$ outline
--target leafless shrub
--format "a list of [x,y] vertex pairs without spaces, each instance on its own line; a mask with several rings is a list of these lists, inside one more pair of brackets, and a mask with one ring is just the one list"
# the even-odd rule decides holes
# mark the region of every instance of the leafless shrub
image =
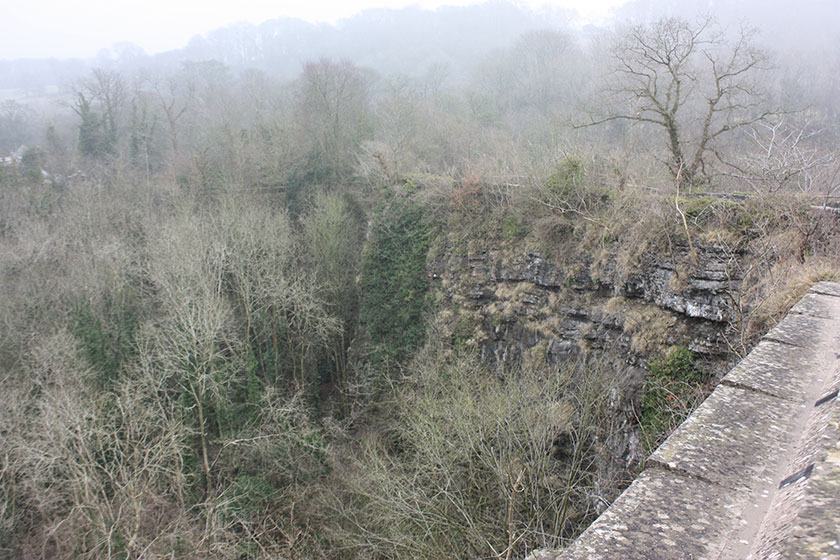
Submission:
[[591,492],[597,478],[594,464],[600,438],[606,434],[604,410],[610,382],[608,373],[583,369],[553,370],[535,368],[501,374],[466,356],[452,356],[441,362],[441,348],[426,349],[412,365],[406,386],[394,393],[395,418],[386,426],[364,432],[354,452],[355,459],[338,467],[326,501],[331,512],[330,537],[338,547],[357,557],[379,556],[389,558],[490,557],[506,558],[537,546],[555,546],[572,536],[581,523],[593,514]]
[[750,147],[741,154],[738,161],[725,161],[730,170],[729,179],[736,181],[736,187],[748,187],[753,192],[760,195],[772,195],[782,191],[827,197],[834,195],[838,182],[837,171],[838,167],[837,154],[828,149],[821,140],[825,132],[813,124],[789,116],[776,118],[772,121],[756,123],[743,131]]

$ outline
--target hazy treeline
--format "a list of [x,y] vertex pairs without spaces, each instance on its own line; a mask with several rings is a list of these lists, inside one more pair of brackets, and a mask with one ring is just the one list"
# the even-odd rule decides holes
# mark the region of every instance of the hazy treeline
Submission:
[[[427,274],[427,256],[453,239],[513,244],[528,239],[550,250],[567,246],[630,271],[642,256],[708,243],[731,254],[733,267],[731,348],[742,353],[812,279],[837,277],[839,240],[833,212],[811,210],[834,201],[840,189],[836,76],[820,67],[794,67],[768,52],[749,28],[727,27],[708,15],[657,19],[582,35],[558,29],[526,30],[531,20],[508,6],[372,14],[399,20],[509,13],[509,44],[473,43],[461,67],[430,55],[407,60],[404,72],[386,71],[398,55],[383,51],[380,62],[314,56],[285,78],[266,57],[252,66],[247,28],[235,43],[231,29],[192,44],[208,59],[158,65],[137,54],[134,68],[106,63],[69,82],[59,112],[48,117],[22,102],[0,104],[0,151],[30,147],[0,166],[0,493],[0,554],[10,558],[443,558],[512,558],[533,548],[562,546],[606,504],[631,474],[610,469],[605,444],[617,431],[608,411],[617,373],[603,355],[553,368],[537,355],[516,364],[480,363],[467,325],[448,325]],[[651,355],[657,382],[695,371],[689,351],[668,362]],[[647,391],[658,408],[668,386]],[[746,200],[701,195],[735,191]],[[656,408],[652,424],[674,423]],[[497,19],[485,19],[477,28],[500,27]]]
[[[625,5],[619,13],[628,18],[610,30],[587,28],[585,32],[539,26],[533,13],[503,3],[442,10],[369,11],[333,28],[279,20],[261,26],[213,31],[182,51],[151,57],[125,44],[92,68],[50,76],[48,83],[61,84],[60,107],[43,97],[30,101],[5,101],[0,110],[0,150],[6,152],[35,143],[53,153],[119,157],[120,163],[144,168],[147,178],[167,167],[171,177],[194,173],[199,166],[192,158],[236,161],[265,175],[273,165],[275,182],[330,171],[306,169],[303,160],[346,158],[318,164],[342,167],[346,176],[357,162],[358,147],[389,156],[390,172],[421,171],[457,177],[473,166],[498,174],[522,175],[522,168],[538,166],[544,174],[565,152],[594,152],[617,159],[616,168],[634,166],[646,181],[650,171],[639,169],[660,157],[669,140],[650,132],[644,120],[614,122],[609,126],[579,129],[610,111],[637,110],[616,54],[633,24],[676,9],[639,1]],[[829,16],[798,43],[789,36],[751,28],[743,7],[726,9],[706,30],[679,74],[707,88],[710,65],[700,58],[712,41],[720,54],[734,46],[742,33],[745,47],[760,54],[735,86],[746,89],[749,103],[720,113],[721,122],[741,111],[734,124],[750,124],[713,139],[721,148],[708,161],[724,158],[729,165],[706,173],[733,173],[735,189],[742,189],[745,165],[819,168],[835,149],[840,87],[837,80],[838,46],[831,41]],[[680,109],[678,134],[691,143],[702,124],[703,91]],[[772,28],[784,16],[789,34],[798,28],[798,19],[780,5],[751,14]],[[64,156],[49,171],[66,177],[81,167]],[[698,27],[703,2],[676,13]],[[26,73],[38,72],[39,65],[26,61]],[[259,146],[271,146],[270,155],[259,154]],[[766,111],[768,118],[746,121]],[[818,8],[796,11],[811,14]]]
[[[519,36],[528,31],[545,28],[580,27],[574,13],[560,9],[536,12],[502,2],[489,2],[479,6],[445,7],[432,11],[417,8],[369,10],[341,21],[336,25],[314,24],[290,18],[279,18],[256,25],[238,24],[206,32],[193,38],[184,48],[157,54],[148,54],[134,44],[120,43],[104,49],[92,60],[41,59],[0,61],[0,74],[4,88],[15,88],[34,95],[48,86],[59,86],[82,75],[91,68],[111,65],[122,72],[132,72],[143,66],[172,71],[183,62],[216,59],[237,70],[248,67],[259,69],[276,78],[293,79],[305,61],[324,57],[345,58],[383,74],[401,73],[414,76],[421,74],[432,64],[449,66],[454,81],[461,85],[477,63],[491,50],[510,47]],[[832,5],[820,1],[796,2],[785,0],[769,4],[755,0],[720,5],[706,0],[674,3],[667,0],[633,0],[616,9],[615,21],[641,22],[667,16],[694,18],[699,13],[714,12],[725,26],[734,28],[743,23],[763,29],[761,44],[784,57],[797,57],[799,63],[809,60],[819,60],[819,66],[827,71],[836,65],[837,24]],[[597,35],[601,30],[588,25],[578,32],[583,36]]]
[[324,57],[353,59],[359,65],[372,68],[383,74],[400,73],[415,75],[434,65],[449,66],[460,82],[487,51],[511,44],[519,35],[529,30],[565,21],[563,12],[548,18],[499,1],[480,6],[446,7],[433,11],[416,8],[370,10],[341,21],[338,25],[314,24],[292,18],[277,18],[258,24],[239,23],[195,36],[181,49],[150,55],[135,45],[124,43],[105,48],[93,60],[71,60],[49,59],[0,61],[0,74],[5,88],[17,88],[33,95],[48,86],[57,86],[82,75],[92,67],[110,66],[123,72],[132,72],[142,67],[153,67],[165,71],[175,69],[184,62],[215,59],[238,71],[247,68],[262,70],[276,79],[293,79],[306,61]]

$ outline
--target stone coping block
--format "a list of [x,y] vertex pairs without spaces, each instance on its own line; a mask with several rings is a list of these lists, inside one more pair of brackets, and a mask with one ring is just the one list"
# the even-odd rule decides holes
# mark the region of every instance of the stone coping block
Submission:
[[836,412],[825,437],[826,452],[817,460],[811,477],[804,485],[804,498],[798,501],[800,508],[787,538],[778,543],[775,550],[777,554],[768,557],[787,559],[840,558],[840,411]]
[[705,481],[683,477],[674,473],[657,469],[648,469],[642,473],[624,493],[569,547],[556,556],[556,560],[695,560],[702,558],[716,558],[723,541],[737,519],[737,507],[733,502],[733,494]]
[[805,398],[812,380],[809,369],[815,366],[815,358],[813,353],[801,348],[769,340],[761,340],[751,353],[733,368],[722,380],[722,384],[740,387],[761,392],[784,399],[798,402]]
[[840,401],[836,397],[813,408],[810,420],[807,437],[803,441],[796,458],[787,468],[790,473],[810,473],[790,485],[780,489],[769,510],[753,554],[754,558],[771,559],[828,558],[840,558]]
[[819,333],[834,327],[837,324],[830,320],[806,315],[792,313],[788,315],[762,338],[766,340],[771,340],[808,349],[815,349],[818,342]]
[[791,424],[800,408],[794,403],[753,391],[720,385],[706,400],[650,457],[648,462],[733,489],[749,485],[762,475],[767,465],[785,448]]
[[823,281],[817,283],[811,287],[810,292],[815,293],[838,297],[840,297],[840,283],[836,282],[827,282]]
[[[728,559],[745,558],[755,559],[820,558],[840,557],[829,553],[838,542],[836,532],[840,530],[840,486],[836,485],[829,491],[823,490],[820,495],[815,494],[826,474],[832,472],[830,465],[831,448],[840,443],[838,428],[838,402],[836,398],[814,401],[814,390],[801,405],[800,437],[791,445],[775,472],[775,479],[752,489],[750,500],[762,503],[759,512],[760,525],[745,525],[743,534],[733,535],[722,558]],[[840,474],[839,461],[833,474]],[[795,543],[799,552],[793,553],[791,548]],[[745,512],[749,519],[749,506]],[[816,552],[817,556],[808,556]]]
[[815,292],[809,292],[804,296],[791,308],[790,312],[819,318],[832,319],[833,307],[837,299],[833,296]]

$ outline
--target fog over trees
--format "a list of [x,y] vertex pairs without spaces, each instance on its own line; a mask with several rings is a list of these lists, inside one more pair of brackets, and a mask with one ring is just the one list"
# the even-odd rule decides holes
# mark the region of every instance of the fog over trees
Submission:
[[[1,60],[0,75],[0,558],[524,558],[533,548],[566,546],[630,481],[649,451],[703,398],[725,366],[743,356],[813,281],[840,277],[840,19],[831,3],[632,0],[602,26],[576,27],[569,11],[536,12],[502,1],[467,7],[367,11],[332,26],[285,18],[206,31],[180,49],[151,55],[128,43],[106,48],[95,60]],[[533,342],[521,355],[491,355],[486,341],[509,327],[519,312],[542,317],[519,282],[491,273],[526,311],[493,299],[476,279],[490,250],[514,261],[524,254],[556,263],[566,276],[547,298],[557,307],[570,292],[609,292],[609,277],[629,293],[646,259],[669,259],[672,291],[686,290],[704,250],[725,261],[726,309],[710,357],[688,349],[674,325],[616,296],[596,312],[632,343],[632,356],[593,346],[594,331],[564,349],[565,361],[550,361],[548,335],[562,328],[550,317],[521,336]],[[479,317],[475,301],[493,310],[493,317]]]

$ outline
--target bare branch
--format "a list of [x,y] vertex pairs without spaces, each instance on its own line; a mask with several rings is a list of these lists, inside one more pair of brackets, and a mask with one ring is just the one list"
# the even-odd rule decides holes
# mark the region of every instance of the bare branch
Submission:
[[765,93],[754,81],[755,74],[766,69],[767,56],[752,45],[752,30],[743,27],[734,41],[729,43],[710,15],[695,22],[674,18],[663,18],[649,25],[638,25],[630,29],[611,50],[614,63],[613,84],[604,91],[615,102],[605,110],[592,112],[590,122],[574,127],[581,128],[621,120],[654,125],[663,131],[670,158],[666,163],[675,178],[679,176],[681,183],[689,189],[706,176],[709,156],[717,152],[716,142],[719,138],[739,129],[763,122],[776,113],[767,107]]

